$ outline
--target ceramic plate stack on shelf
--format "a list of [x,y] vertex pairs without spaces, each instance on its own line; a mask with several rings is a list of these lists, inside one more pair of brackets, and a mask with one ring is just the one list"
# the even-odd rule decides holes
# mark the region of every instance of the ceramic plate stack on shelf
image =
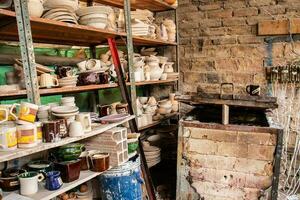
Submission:
[[65,78],[58,79],[59,85],[61,87],[75,87],[77,83],[78,76],[72,76],[70,77],[63,77]]
[[75,106],[58,106],[51,108],[52,115],[56,117],[57,118],[63,118],[67,120],[68,124],[75,120],[75,114],[76,116],[79,112],[79,108]]
[[151,11],[147,10],[141,10],[137,9],[136,11],[132,11],[131,13],[132,21],[132,31],[133,35],[140,36],[148,36],[152,38],[155,38],[156,36],[155,31],[156,29],[154,25],[153,24],[154,19],[154,15]]
[[152,146],[147,142],[143,142],[143,146],[144,152],[149,169],[151,167],[152,167],[161,162],[161,149],[157,147],[153,146]]
[[108,17],[109,14],[114,11],[109,7],[107,6],[95,6],[91,7],[85,7],[81,8],[76,11],[77,14],[80,18],[79,23],[85,25],[92,26],[98,28],[103,29],[107,28],[109,22]]
[[59,21],[70,23],[78,24],[77,19],[78,21],[78,19],[75,13],[75,10],[77,10],[79,5],[78,2],[78,0],[46,0],[44,4],[45,10],[47,10],[42,17],[43,18]]

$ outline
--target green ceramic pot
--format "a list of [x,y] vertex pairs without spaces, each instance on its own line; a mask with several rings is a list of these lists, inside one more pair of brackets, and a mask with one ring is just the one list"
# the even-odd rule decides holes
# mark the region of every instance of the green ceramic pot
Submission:
[[56,155],[59,161],[67,161],[76,160],[78,159],[80,155],[85,149],[83,144],[75,143],[74,144],[70,144],[59,147],[58,151],[57,151]]
[[132,153],[137,150],[139,145],[138,144],[138,139],[129,139],[127,140],[128,146],[128,152],[129,154]]

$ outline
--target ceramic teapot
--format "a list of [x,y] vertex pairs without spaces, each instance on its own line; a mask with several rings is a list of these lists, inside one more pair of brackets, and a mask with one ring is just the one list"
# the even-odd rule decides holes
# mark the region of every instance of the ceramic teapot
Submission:
[[148,64],[150,67],[150,79],[153,80],[159,80],[161,77],[164,71],[165,63],[161,64],[160,65],[157,61],[157,63],[150,63],[152,64],[148,63]]
[[174,62],[166,62],[165,65],[164,69],[164,73],[173,73],[174,71],[174,67],[173,69]]

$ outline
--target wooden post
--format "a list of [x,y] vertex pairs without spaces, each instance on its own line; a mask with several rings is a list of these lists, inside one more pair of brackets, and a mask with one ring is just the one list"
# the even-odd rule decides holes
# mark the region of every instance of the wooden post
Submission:
[[229,106],[224,104],[222,106],[222,124],[227,125],[229,124]]

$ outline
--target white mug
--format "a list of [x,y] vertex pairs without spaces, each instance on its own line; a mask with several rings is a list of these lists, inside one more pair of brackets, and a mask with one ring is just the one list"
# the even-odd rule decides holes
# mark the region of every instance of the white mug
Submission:
[[81,122],[75,121],[74,121],[70,123],[69,128],[69,137],[79,137],[83,135],[84,135],[84,133],[83,128]]
[[20,148],[29,148],[37,146],[38,142],[37,129],[35,124],[27,124],[25,125],[21,125],[17,126],[17,130],[18,146]]
[[8,123],[10,124],[1,125],[0,128],[0,151],[8,151],[17,149],[17,138],[16,127],[12,124]]
[[51,75],[52,74],[45,73],[41,75],[40,78],[40,87],[44,87],[49,88],[59,86],[59,84],[58,79]]
[[92,130],[91,121],[90,113],[79,113],[78,115],[77,113],[75,120],[76,118],[76,121],[80,122],[83,128],[84,133],[85,132],[88,132]]
[[19,175],[20,185],[20,191],[21,195],[26,195],[24,196],[32,195],[38,192],[38,183],[42,181],[45,177],[41,174],[36,172],[26,172]]

